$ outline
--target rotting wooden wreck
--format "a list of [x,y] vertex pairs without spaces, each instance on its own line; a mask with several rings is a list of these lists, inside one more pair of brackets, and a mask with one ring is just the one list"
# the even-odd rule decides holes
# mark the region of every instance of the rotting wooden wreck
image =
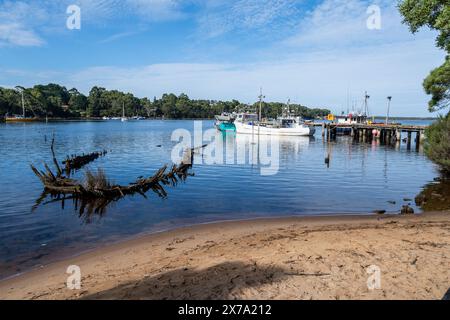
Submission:
[[[146,198],[146,193],[151,190],[161,197],[167,196],[164,186],[170,185],[174,186],[180,181],[184,181],[189,176],[194,174],[188,172],[192,165],[195,148],[186,150],[183,160],[180,165],[172,165],[168,171],[169,166],[166,165],[159,169],[154,175],[147,178],[140,178],[134,182],[127,185],[116,185],[110,184],[103,172],[99,169],[97,175],[87,170],[85,181],[81,181],[65,176],[56,158],[54,150],[54,142],[53,140],[51,148],[56,172],[53,172],[48,165],[44,163],[45,170],[38,170],[35,166],[31,165],[31,169],[44,185],[44,191],[33,207],[34,211],[49,195],[54,199],[46,203],[61,201],[64,207],[64,200],[74,200],[76,210],[79,204],[80,215],[83,215],[86,207],[89,215],[94,212],[102,214],[110,203],[120,200],[126,196],[139,194]],[[94,182],[92,183],[88,182],[89,174]]]

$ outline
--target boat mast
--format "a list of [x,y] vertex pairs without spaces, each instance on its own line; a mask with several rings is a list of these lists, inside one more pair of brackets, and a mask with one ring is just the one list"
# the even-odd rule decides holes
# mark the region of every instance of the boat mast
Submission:
[[288,99],[287,104],[287,117],[290,117],[290,99]]
[[265,97],[263,94],[262,90],[262,86],[260,89],[260,94],[258,98],[259,98],[259,119],[257,120],[261,121],[262,119],[262,102]]
[[25,118],[25,110],[24,97],[24,93],[22,89],[21,91],[21,96],[22,104],[23,114],[23,118]]
[[123,103],[123,113],[122,118],[125,118],[125,110],[124,101]]
[[25,118],[25,110],[24,93],[24,88],[19,86],[17,86],[14,88],[18,91],[20,91],[21,95],[21,99],[23,115],[23,118]]

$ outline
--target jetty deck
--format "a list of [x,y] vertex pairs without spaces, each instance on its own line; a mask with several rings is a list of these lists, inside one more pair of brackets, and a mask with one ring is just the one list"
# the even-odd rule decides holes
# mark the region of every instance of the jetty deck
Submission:
[[407,132],[406,142],[409,148],[410,148],[413,141],[413,133],[415,137],[416,148],[419,148],[425,137],[425,131],[428,126],[414,125],[389,124],[381,123],[365,124],[329,123],[324,123],[319,125],[322,126],[322,136],[327,138],[327,140],[334,139],[339,132],[346,131],[357,141],[366,142],[378,139],[387,144],[394,144],[401,141],[403,132]]

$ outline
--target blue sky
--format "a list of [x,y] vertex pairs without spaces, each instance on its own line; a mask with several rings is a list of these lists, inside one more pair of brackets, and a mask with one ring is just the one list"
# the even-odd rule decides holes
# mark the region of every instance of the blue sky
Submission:
[[[337,112],[347,109],[347,101],[359,108],[366,89],[371,96],[370,107],[372,114],[385,114],[387,95],[393,96],[392,113],[399,116],[427,116],[427,97],[423,91],[422,82],[431,69],[442,64],[445,54],[434,46],[435,34],[427,29],[413,36],[402,23],[396,8],[397,1],[385,0],[372,1],[358,0],[93,0],[69,0],[11,1],[0,1],[0,86],[31,85],[52,82],[79,89],[85,93],[94,85],[131,92],[140,97],[160,96],[164,92],[185,93],[192,98],[225,99],[238,99],[244,102],[254,102],[262,85],[268,101],[291,101],[314,107],[327,107]],[[81,30],[70,30],[66,28],[67,7],[74,4],[81,8]],[[368,7],[375,4],[381,9],[381,30],[369,30],[365,24],[369,16]]]

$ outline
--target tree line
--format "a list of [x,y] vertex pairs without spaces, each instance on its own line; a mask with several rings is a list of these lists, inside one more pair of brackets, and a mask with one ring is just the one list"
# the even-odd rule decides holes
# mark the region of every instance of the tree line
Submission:
[[[259,103],[248,105],[235,100],[229,101],[207,100],[192,100],[186,94],[176,95],[171,93],[163,95],[158,99],[139,98],[130,93],[126,93],[115,90],[109,90],[96,86],[91,89],[87,97],[75,88],[68,89],[55,83],[47,85],[37,85],[31,88],[18,87],[11,89],[0,87],[0,115],[22,114],[22,92],[24,97],[26,115],[35,117],[80,118],[116,117],[122,116],[123,107],[127,116],[137,116],[154,117],[170,119],[202,118],[207,119],[223,112],[255,111],[259,109]],[[291,112],[306,118],[312,118],[323,117],[329,114],[330,110],[322,108],[310,108],[294,103],[290,108]],[[281,113],[286,104],[275,102],[263,102],[262,107],[262,116],[269,118],[274,118]]]

